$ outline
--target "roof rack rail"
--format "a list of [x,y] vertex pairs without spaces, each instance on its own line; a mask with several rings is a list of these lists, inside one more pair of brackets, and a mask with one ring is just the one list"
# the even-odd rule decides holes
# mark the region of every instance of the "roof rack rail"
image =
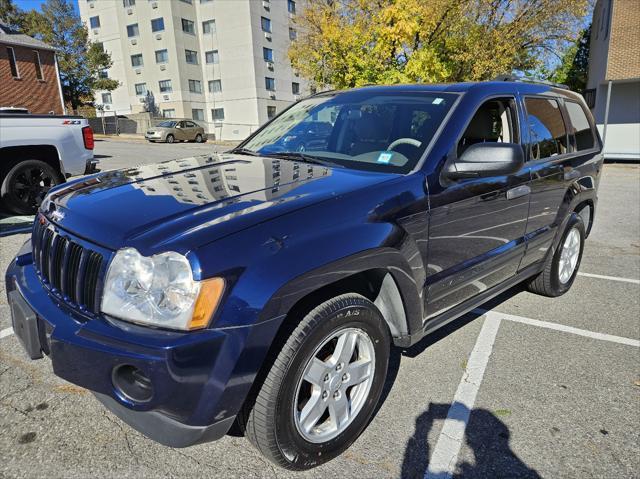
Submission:
[[493,81],[507,81],[529,83],[540,84],[554,87],[569,90],[568,86],[564,84],[556,83],[545,80],[528,77],[514,75],[512,74],[502,74],[504,75],[499,75],[494,78]]

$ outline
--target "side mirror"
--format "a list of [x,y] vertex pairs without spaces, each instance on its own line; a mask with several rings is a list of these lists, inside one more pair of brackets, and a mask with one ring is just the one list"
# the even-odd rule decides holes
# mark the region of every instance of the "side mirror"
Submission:
[[480,143],[472,145],[468,148],[454,161],[447,164],[444,172],[447,177],[451,179],[476,178],[508,175],[515,173],[524,166],[524,153],[521,145],[510,143],[492,143]]

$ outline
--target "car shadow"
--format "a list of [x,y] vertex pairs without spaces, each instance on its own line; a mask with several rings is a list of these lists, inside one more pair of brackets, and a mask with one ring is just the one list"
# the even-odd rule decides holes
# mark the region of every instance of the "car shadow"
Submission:
[[[521,460],[510,447],[510,432],[506,424],[491,411],[479,408],[470,411],[469,419],[464,436],[464,442],[474,454],[472,462],[465,461],[458,464],[452,476],[456,478],[528,478],[532,479],[541,477],[539,473]],[[416,419],[414,433],[407,443],[404,454],[401,472],[402,479],[423,478],[429,466],[430,447],[428,439],[435,422],[446,419],[451,405],[444,403],[430,403],[427,409]],[[444,472],[433,471],[431,477],[443,479],[450,476]],[[432,444],[437,440],[432,436]]]
[[34,219],[34,216],[27,216],[13,215],[7,212],[1,210],[0,215],[0,237],[11,236],[9,235],[29,233],[31,231]]

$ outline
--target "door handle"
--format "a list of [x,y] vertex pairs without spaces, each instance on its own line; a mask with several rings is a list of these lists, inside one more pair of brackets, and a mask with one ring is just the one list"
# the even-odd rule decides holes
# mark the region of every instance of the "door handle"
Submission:
[[508,200],[516,199],[517,198],[528,195],[532,192],[529,186],[525,185],[520,185],[520,186],[510,189],[507,191],[506,196]]

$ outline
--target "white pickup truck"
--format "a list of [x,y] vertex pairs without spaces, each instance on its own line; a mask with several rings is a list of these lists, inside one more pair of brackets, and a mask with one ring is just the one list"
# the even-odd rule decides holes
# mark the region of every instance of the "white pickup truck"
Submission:
[[95,170],[93,132],[86,118],[78,116],[63,116],[4,113],[0,110],[0,197],[3,207],[13,213],[22,214],[33,214],[50,188],[73,176],[87,174]]

